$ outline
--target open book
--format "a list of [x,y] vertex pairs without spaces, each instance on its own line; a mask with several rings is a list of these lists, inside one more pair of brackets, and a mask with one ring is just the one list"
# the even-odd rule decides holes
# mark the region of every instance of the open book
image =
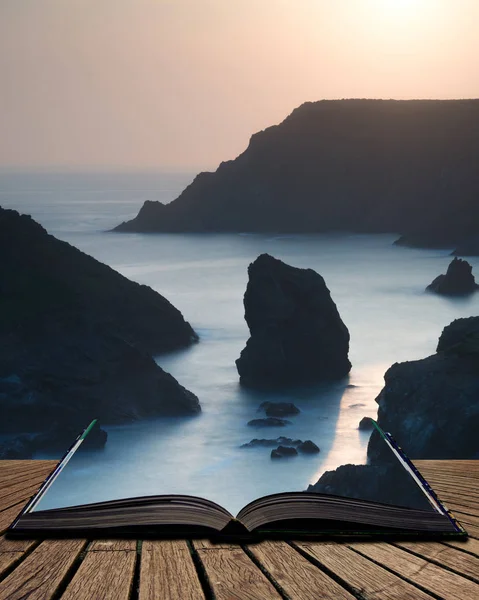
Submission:
[[384,485],[397,490],[401,505],[384,503],[384,497],[380,495],[381,502],[371,499],[369,488],[368,499],[361,498],[362,491],[348,497],[328,493],[327,489],[321,493],[300,491],[285,492],[261,497],[248,504],[235,516],[218,504],[203,498],[178,494],[135,497],[42,510],[37,508],[96,422],[92,422],[88,428],[82,433],[9,528],[9,535],[76,536],[135,535],[165,537],[201,537],[256,538],[293,536],[298,537],[314,537],[320,535],[368,535],[401,536],[420,535],[424,537],[450,536],[461,537],[467,535],[414,466],[388,433],[383,432],[374,421],[374,426],[391,452],[394,462],[391,466],[391,477]]

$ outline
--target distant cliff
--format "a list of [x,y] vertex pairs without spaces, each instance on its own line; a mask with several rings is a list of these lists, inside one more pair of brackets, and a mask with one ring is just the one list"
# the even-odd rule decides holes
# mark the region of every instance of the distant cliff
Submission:
[[178,310],[163,297],[149,288],[130,281],[109,267],[50,235],[30,217],[0,207],[0,433],[46,432],[54,425],[79,429],[95,417],[106,423],[122,422],[152,415],[171,414],[193,414],[200,410],[198,399],[155,363],[151,354],[183,347],[195,341],[197,336]]
[[246,151],[235,159],[221,164],[215,173],[200,173],[175,201],[167,205],[147,200],[135,219],[117,226],[116,231],[157,232],[199,232],[203,231],[242,232],[318,232],[336,230],[363,232],[396,232],[403,234],[402,243],[420,245],[455,246],[479,231],[479,126],[479,100],[325,100],[302,105],[281,123],[253,135]]

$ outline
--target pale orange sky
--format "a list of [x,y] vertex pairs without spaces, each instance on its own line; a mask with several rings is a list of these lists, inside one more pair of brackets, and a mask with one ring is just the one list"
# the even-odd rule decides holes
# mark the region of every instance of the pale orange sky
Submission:
[[211,169],[244,150],[252,133],[282,120],[303,101],[348,97],[389,98],[442,98],[479,97],[479,0],[0,0],[0,166],[30,167],[178,169],[183,170]]

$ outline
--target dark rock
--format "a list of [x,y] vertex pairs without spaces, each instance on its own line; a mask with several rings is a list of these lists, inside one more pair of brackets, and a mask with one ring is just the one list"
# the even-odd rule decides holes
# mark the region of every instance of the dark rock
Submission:
[[466,295],[478,290],[479,286],[475,281],[472,271],[472,266],[466,261],[455,257],[448,267],[446,274],[439,275],[426,289],[442,295]]
[[307,492],[330,494],[418,509],[430,510],[430,505],[420,489],[406,473],[402,466],[397,464],[373,465],[355,465],[349,464],[340,466],[335,470],[325,472],[315,484],[308,487]]
[[367,431],[371,431],[374,429],[373,420],[369,417],[363,417],[359,423],[358,429],[360,430]]
[[454,250],[452,254],[458,256],[479,256],[479,235],[471,237],[464,241],[460,243],[460,245]]
[[294,456],[298,455],[298,451],[293,447],[281,446],[281,445],[277,448],[272,450],[271,453],[271,459],[275,459]]
[[407,243],[454,248],[466,238],[479,233],[479,169],[479,129],[470,125],[479,121],[479,100],[354,100],[307,102],[298,108],[280,124],[253,135],[246,151],[234,160],[222,163],[215,173],[202,173],[169,205],[147,202],[136,218],[117,227],[117,231],[145,231],[180,232],[196,231],[251,232],[318,232],[334,230],[364,232],[401,232]]
[[296,447],[303,443],[301,440],[294,440],[291,438],[281,436],[274,439],[258,439],[256,438],[247,443],[241,445],[240,448],[263,447],[271,447],[281,445],[294,446]]
[[191,327],[168,301],[148,287],[136,284],[66,243],[56,239],[29,217],[19,215],[16,211],[0,209],[0,280],[1,284],[0,307],[0,433],[47,433],[53,421],[78,432],[84,424],[97,417],[104,423],[118,423],[155,415],[178,414],[194,414],[200,410],[199,400],[156,364],[150,354],[186,346],[197,338]]
[[439,339],[436,351],[459,355],[473,355],[479,353],[478,341],[479,335],[479,317],[470,317],[457,319],[444,328]]
[[[48,451],[65,452],[74,441],[81,431],[73,425],[63,424],[57,423],[44,432],[31,436],[36,451]],[[82,443],[81,448],[83,449],[94,450],[103,448],[107,441],[107,433],[97,424],[92,429]]]
[[311,440],[307,440],[303,442],[302,442],[297,448],[299,452],[307,454],[315,454],[320,452],[320,448],[313,442]]
[[260,404],[259,410],[264,410],[267,416],[276,417],[283,417],[295,415],[300,413],[300,409],[296,407],[293,403],[281,402],[271,402],[267,401]]
[[292,423],[289,421],[284,419],[273,417],[267,417],[269,418],[256,419],[252,420],[247,423],[248,426],[257,427],[269,427],[284,426]]
[[251,336],[236,363],[242,385],[259,388],[268,388],[337,379],[345,376],[352,367],[348,359],[349,333],[341,318],[322,277],[311,269],[301,269],[290,266],[266,254],[261,254],[248,268],[249,280],[244,297],[245,317]]
[[[470,459],[479,458],[479,354],[479,316],[466,319],[458,319],[444,329],[439,341],[437,353],[424,359],[392,365],[385,375],[385,385],[376,400],[379,405],[377,422],[383,430],[389,431],[409,456],[415,459]],[[368,459],[378,465],[388,459],[390,453],[374,430],[368,445]]]
[[[26,434],[15,437],[0,443],[0,460],[5,459],[31,459],[37,452],[50,454],[55,453],[59,458],[64,455],[76,439],[82,428],[72,425],[55,423],[44,432],[33,434]],[[107,433],[97,425],[89,432],[89,433],[81,445],[79,451],[84,450],[94,450],[103,448],[107,440]]]

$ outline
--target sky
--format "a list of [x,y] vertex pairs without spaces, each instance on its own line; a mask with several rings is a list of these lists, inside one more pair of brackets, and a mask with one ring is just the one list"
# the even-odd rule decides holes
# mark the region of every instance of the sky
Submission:
[[133,169],[185,171],[216,168],[221,161],[232,159],[246,148],[251,134],[283,120],[296,107],[306,101],[340,98],[478,98],[479,90],[479,0],[0,0],[0,168]]

